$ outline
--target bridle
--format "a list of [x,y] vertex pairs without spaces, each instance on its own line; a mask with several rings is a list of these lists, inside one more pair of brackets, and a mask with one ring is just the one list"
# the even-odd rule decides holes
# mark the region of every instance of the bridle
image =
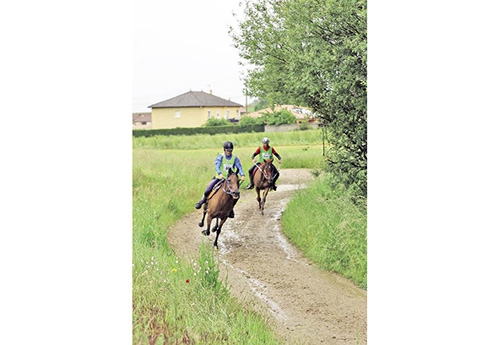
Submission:
[[[226,194],[231,195],[234,199],[238,199],[240,196],[240,194],[239,190],[235,191],[232,190],[229,181],[230,183],[229,178],[231,175],[226,178],[225,180],[222,189]],[[237,181],[237,182],[239,186],[239,181]]]
[[[267,164],[267,167],[264,171],[259,165],[255,164],[258,169],[259,169],[266,180],[270,183],[271,183],[274,177],[274,176],[270,175],[272,174],[272,166],[271,163]],[[263,166],[266,166],[266,163],[264,163]]]

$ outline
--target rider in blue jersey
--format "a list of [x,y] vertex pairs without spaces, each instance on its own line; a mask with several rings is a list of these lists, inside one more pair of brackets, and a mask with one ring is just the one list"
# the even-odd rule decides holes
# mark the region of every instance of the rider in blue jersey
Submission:
[[[220,181],[225,178],[221,171],[227,172],[230,168],[234,171],[238,168],[238,172],[241,176],[241,181],[245,180],[244,170],[238,157],[232,154],[233,149],[234,147],[232,142],[228,141],[223,144],[224,153],[219,154],[216,158],[214,163],[215,167],[216,175],[209,183],[204,193],[202,198],[195,206],[196,209],[200,209],[202,205],[206,202],[208,196],[214,186]],[[234,210],[232,209],[228,217],[230,218],[234,218]],[[233,208],[236,203],[240,199],[235,199],[233,204]]]

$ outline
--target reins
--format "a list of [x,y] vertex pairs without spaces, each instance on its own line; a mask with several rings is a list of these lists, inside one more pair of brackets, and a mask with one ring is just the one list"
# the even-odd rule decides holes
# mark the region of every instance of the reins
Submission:
[[[270,180],[269,179],[266,174],[257,163],[254,163],[254,164],[260,171],[266,180]],[[276,174],[273,174],[275,175],[270,178],[272,181],[276,175],[277,177],[277,172]]]

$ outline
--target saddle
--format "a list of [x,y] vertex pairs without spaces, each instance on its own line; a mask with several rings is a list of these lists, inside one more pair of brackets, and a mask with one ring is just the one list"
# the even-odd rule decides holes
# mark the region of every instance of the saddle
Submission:
[[221,188],[222,184],[225,180],[220,180],[215,184],[210,192],[207,197],[207,200],[210,200],[217,191]]

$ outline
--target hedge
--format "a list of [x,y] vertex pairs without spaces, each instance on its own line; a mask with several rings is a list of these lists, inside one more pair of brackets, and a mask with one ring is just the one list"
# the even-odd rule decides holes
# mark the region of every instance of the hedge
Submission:
[[147,130],[143,129],[136,129],[132,131],[134,137],[149,137],[158,135],[162,135],[166,136],[171,135],[184,135],[207,134],[213,135],[218,134],[224,133],[263,132],[265,131],[265,125],[262,124],[258,125],[253,125],[243,126],[237,125],[225,126],[203,127],[188,128],[180,127],[168,129],[151,129]]

